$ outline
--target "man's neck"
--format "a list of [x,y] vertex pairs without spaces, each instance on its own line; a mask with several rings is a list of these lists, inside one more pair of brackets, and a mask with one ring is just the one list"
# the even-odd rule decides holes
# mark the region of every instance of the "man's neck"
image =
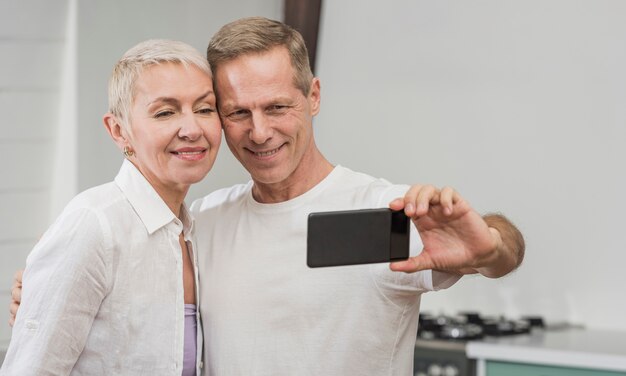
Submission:
[[309,191],[327,177],[332,171],[334,166],[319,153],[319,160],[312,164],[308,164],[306,170],[298,168],[290,177],[281,182],[269,184],[262,183],[255,180],[252,190],[253,197],[257,202],[270,204],[288,201]]

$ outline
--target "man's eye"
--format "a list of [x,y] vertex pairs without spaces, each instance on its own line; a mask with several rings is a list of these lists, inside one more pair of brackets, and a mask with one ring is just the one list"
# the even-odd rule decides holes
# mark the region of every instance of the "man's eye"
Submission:
[[248,111],[244,110],[235,110],[237,111],[230,112],[227,116],[227,118],[235,120],[241,119],[245,118],[248,114]]
[[273,105],[268,107],[267,110],[268,112],[273,113],[281,113],[287,110],[288,108],[288,106],[284,105],[280,105],[276,104],[278,105]]

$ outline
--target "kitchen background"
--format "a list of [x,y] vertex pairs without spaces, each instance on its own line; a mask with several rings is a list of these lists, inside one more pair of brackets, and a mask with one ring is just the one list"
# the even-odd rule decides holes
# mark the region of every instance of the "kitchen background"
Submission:
[[[527,256],[521,269],[498,281],[469,276],[448,291],[425,295],[422,309],[434,313],[470,310],[509,316],[542,315],[547,321],[583,324],[589,328],[626,330],[626,302],[622,289],[626,284],[626,199],[626,2],[619,0],[442,0],[368,1],[325,1],[322,8],[316,72],[322,83],[322,110],[315,122],[317,142],[332,162],[397,182],[422,182],[453,186],[481,212],[502,211],[518,225],[527,239]],[[10,341],[7,309],[13,272],[24,265],[25,256],[68,200],[79,190],[112,180],[123,158],[107,136],[100,120],[106,109],[106,83],[113,64],[131,45],[148,38],[181,39],[204,51],[211,35],[224,23],[243,16],[258,15],[282,19],[283,0],[200,1],[110,0],[0,0],[0,240],[0,348]],[[223,144],[216,166],[205,181],[191,189],[189,201],[212,190],[247,180],[247,175]]]

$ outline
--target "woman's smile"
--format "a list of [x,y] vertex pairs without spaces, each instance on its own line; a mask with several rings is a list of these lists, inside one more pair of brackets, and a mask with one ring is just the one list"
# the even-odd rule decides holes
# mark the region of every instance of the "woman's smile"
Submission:
[[198,147],[184,147],[175,150],[171,152],[176,158],[186,161],[199,161],[206,157],[208,148]]

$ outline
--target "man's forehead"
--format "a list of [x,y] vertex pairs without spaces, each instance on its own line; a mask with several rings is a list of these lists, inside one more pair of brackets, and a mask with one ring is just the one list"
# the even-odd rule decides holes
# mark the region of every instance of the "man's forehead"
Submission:
[[216,64],[214,68],[215,78],[226,72],[230,72],[236,70],[243,71],[239,73],[247,73],[257,75],[264,73],[266,74],[270,73],[277,74],[286,73],[284,74],[292,75],[294,71],[289,53],[286,47],[282,46],[277,46],[268,50],[247,52],[227,60],[222,61]]
[[258,57],[252,59],[264,59],[262,60],[232,61],[230,64],[223,65],[217,69],[214,80],[215,88],[219,100],[226,102],[232,100],[254,97],[261,97],[281,95],[286,97],[296,95],[297,87],[295,82],[293,69],[280,62],[273,58],[265,59]]

